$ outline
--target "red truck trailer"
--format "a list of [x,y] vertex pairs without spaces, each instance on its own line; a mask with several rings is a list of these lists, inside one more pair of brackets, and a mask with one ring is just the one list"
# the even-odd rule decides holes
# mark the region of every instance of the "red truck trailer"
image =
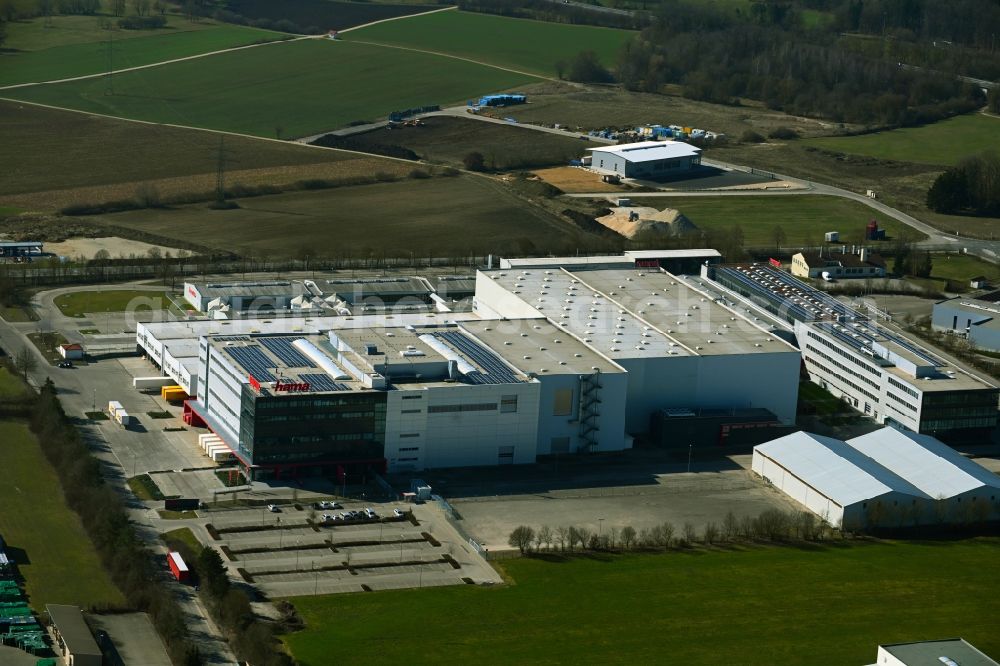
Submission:
[[181,556],[178,552],[170,551],[167,556],[167,562],[173,576],[180,582],[187,582],[190,576],[190,572],[188,567]]

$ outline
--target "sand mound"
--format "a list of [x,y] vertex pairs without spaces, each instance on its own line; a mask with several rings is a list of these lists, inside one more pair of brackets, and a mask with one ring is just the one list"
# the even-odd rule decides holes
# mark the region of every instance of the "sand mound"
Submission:
[[685,234],[698,229],[686,216],[675,209],[667,208],[662,211],[648,207],[619,207],[613,208],[611,214],[596,219],[601,224],[628,238],[649,234],[673,237]]

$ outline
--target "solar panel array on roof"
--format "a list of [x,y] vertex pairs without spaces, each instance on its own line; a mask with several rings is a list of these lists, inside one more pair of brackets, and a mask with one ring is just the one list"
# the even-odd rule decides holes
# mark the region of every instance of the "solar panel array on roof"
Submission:
[[213,339],[220,342],[241,341],[249,341],[251,337],[240,335],[233,335],[229,336],[214,336]]
[[301,381],[308,383],[312,392],[345,391],[350,390],[348,386],[342,383],[336,382],[326,374],[316,373],[318,374],[299,374]]
[[250,374],[259,382],[270,382],[275,381],[275,377],[271,371],[274,366],[270,359],[266,356],[260,348],[255,346],[249,347],[227,347],[223,349]]
[[490,350],[463,333],[454,331],[436,332],[432,335],[449,345],[465,356],[482,369],[481,371],[472,372],[464,375],[471,384],[497,384],[516,383],[520,381],[510,368],[495,354]]
[[312,368],[316,367],[314,363],[304,355],[297,350],[292,344],[296,340],[302,338],[294,337],[261,337],[256,340],[266,348],[290,368],[299,367],[308,367]]

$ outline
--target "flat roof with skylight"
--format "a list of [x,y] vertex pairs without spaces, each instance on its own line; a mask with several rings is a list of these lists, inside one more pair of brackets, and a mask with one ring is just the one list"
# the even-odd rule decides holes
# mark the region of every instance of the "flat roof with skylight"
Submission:
[[633,163],[653,161],[695,156],[701,153],[701,149],[684,142],[674,141],[646,141],[606,147],[588,148],[587,150],[593,153],[602,153],[613,154]]

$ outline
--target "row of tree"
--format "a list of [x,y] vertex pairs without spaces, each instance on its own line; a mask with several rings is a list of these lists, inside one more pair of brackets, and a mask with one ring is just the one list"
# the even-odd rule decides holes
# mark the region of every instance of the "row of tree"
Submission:
[[830,528],[825,522],[810,512],[784,511],[769,509],[756,516],[744,515],[738,517],[733,511],[728,512],[721,523],[707,522],[700,531],[690,522],[683,523],[679,529],[672,522],[665,522],[649,528],[636,529],[632,526],[602,528],[596,532],[588,528],[575,526],[562,526],[555,528],[544,526],[538,529],[523,525],[516,527],[509,535],[507,544],[523,553],[548,551],[571,552],[582,550],[600,551],[619,550],[666,550],[676,547],[690,547],[697,543],[711,544],[741,540],[747,541],[815,540],[823,537]]
[[30,426],[37,438],[44,454],[58,474],[67,505],[78,513],[85,530],[93,542],[101,561],[131,608],[149,613],[174,663],[189,666],[203,663],[197,647],[192,644],[183,613],[173,595],[157,580],[163,575],[154,561],[154,555],[140,540],[133,529],[121,497],[103,478],[99,464],[63,412],[53,384],[48,379],[35,400]]
[[977,156],[966,158],[937,177],[927,194],[927,206],[938,213],[986,216],[1000,216],[1000,154],[990,151]]
[[207,607],[220,627],[225,631],[233,648],[241,662],[264,666],[289,666],[294,662],[280,647],[275,637],[276,626],[258,619],[252,609],[249,596],[244,590],[233,585],[228,576],[226,567],[220,555],[214,548],[204,546],[194,559],[199,579],[199,592]]
[[980,107],[986,101],[980,88],[940,73],[902,67],[898,63],[870,58],[840,47],[833,36],[818,38],[774,26],[762,26],[750,23],[728,25],[706,32],[679,17],[669,16],[655,22],[625,46],[619,58],[615,77],[628,89],[657,93],[665,83],[680,84],[688,98],[734,105],[743,97],[763,101],[768,107],[799,115],[826,117],[837,121],[876,125],[910,125],[924,123]]
[[[153,554],[137,537],[118,493],[105,482],[98,462],[90,453],[77,431],[67,419],[56,396],[54,385],[48,379],[36,398],[4,401],[30,415],[32,429],[39,441],[44,453],[57,472],[68,505],[78,513],[112,579],[123,593],[130,607],[150,613],[174,663],[189,666],[203,663],[202,657],[192,644],[182,612],[173,596],[157,580],[160,576]],[[204,548],[197,554],[184,547],[186,558],[194,563],[199,579],[201,595],[218,623],[224,630],[241,661],[266,666],[288,666],[293,662],[281,648],[274,635],[276,625],[261,622],[253,613],[247,593],[231,584],[226,568],[218,552],[211,548]]]

